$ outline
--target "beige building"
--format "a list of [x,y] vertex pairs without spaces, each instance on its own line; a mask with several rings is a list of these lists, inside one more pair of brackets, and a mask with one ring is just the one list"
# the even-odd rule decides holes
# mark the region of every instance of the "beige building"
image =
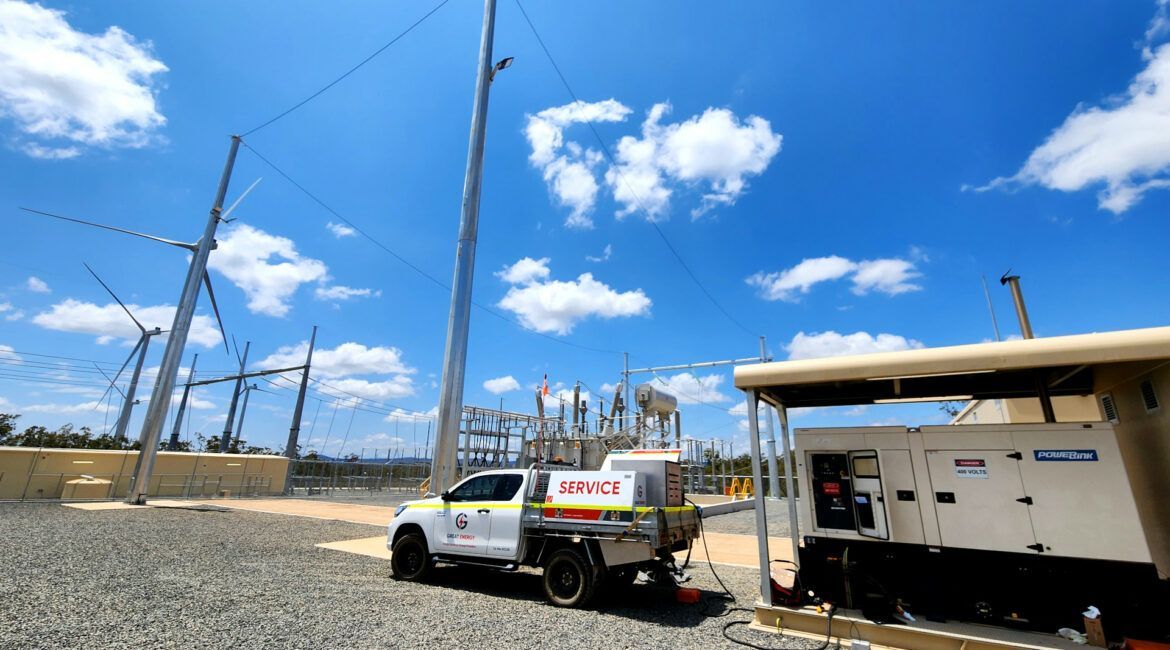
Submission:
[[[41,499],[113,499],[125,497],[138,455],[137,451],[34,448],[30,447],[0,447],[0,500]],[[160,451],[157,456],[156,466],[148,491],[149,496],[194,498],[220,496],[260,496],[281,494],[284,489],[288,464],[288,458],[271,455],[210,454]]]

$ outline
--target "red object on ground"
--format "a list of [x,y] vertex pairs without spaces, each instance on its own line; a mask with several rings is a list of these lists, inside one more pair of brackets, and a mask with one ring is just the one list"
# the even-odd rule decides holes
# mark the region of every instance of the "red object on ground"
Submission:
[[1126,638],[1123,647],[1124,650],[1170,650],[1170,644],[1153,641],[1136,640]]
[[676,601],[683,604],[691,604],[699,602],[701,593],[700,590],[691,588],[679,588],[676,592]]

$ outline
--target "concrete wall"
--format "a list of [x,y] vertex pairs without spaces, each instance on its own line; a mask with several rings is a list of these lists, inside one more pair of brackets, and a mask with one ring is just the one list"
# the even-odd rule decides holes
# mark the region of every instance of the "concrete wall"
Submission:
[[[0,500],[21,499],[56,499],[76,493],[91,498],[118,498],[126,495],[138,455],[137,451],[56,449],[41,449],[30,447],[0,447]],[[264,455],[206,454],[182,452],[158,452],[154,473],[148,492],[149,496],[212,497],[227,489],[231,496],[271,495],[283,493],[288,461],[285,457]],[[70,487],[69,481],[81,478],[84,474],[109,483],[105,489],[89,484],[82,490]]]
[[[1170,365],[1147,363],[1129,363],[1099,368],[1095,374],[1095,389],[1098,399],[1103,394],[1111,395],[1116,406],[1117,422],[1114,426],[1149,547],[1161,575],[1165,578],[1170,577],[1170,497],[1170,427]],[[1139,390],[1140,382],[1151,379],[1161,406],[1152,412],[1147,412]]]

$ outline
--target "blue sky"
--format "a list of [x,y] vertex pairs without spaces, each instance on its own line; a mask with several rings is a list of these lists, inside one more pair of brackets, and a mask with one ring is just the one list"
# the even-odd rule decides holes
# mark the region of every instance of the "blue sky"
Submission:
[[[1170,322],[1167,243],[1170,239],[1170,59],[1165,2],[936,3],[830,6],[819,3],[739,3],[721,8],[673,3],[530,3],[524,5],[582,103],[574,105],[513,1],[499,3],[495,58],[516,57],[492,86],[474,299],[514,322],[473,312],[465,402],[527,411],[544,372],[554,386],[580,380],[596,394],[620,378],[622,350],[639,366],[752,356],[763,334],[776,358],[979,342],[993,337],[979,278],[987,275],[1005,336],[1017,332],[1008,294],[994,281],[1010,267],[1020,272],[1038,336],[1155,326]],[[23,424],[111,424],[90,359],[117,367],[129,352],[132,327],[81,265],[87,261],[123,297],[166,328],[187,264],[182,250],[21,213],[21,205],[189,241],[199,236],[232,134],[251,130],[334,79],[434,7],[435,3],[4,3],[0,4],[0,206],[5,222],[0,284],[0,410],[23,413]],[[426,413],[435,405],[450,296],[360,235],[327,227],[340,222],[242,147],[229,198],[264,177],[219,236],[211,271],[228,334],[252,343],[253,367],[291,359],[316,324],[324,383],[305,411],[318,445],[329,430],[329,451],[422,442],[426,424],[386,415],[397,408]],[[245,138],[246,142],[371,236],[443,283],[450,280],[456,240],[482,5],[452,0],[398,43],[306,106]],[[660,378],[682,392],[688,434],[746,442],[729,370]],[[292,393],[262,383],[250,407],[247,440],[279,447],[287,431]],[[925,406],[826,410],[800,414],[793,426],[934,422],[941,414]],[[198,351],[200,376],[232,369],[209,318],[193,333],[183,364]],[[185,434],[222,430],[229,390],[204,389]],[[713,307],[647,221],[655,222],[701,282],[747,331]],[[363,396],[361,411],[330,400],[337,389]],[[155,342],[147,366],[157,365],[163,346]]]

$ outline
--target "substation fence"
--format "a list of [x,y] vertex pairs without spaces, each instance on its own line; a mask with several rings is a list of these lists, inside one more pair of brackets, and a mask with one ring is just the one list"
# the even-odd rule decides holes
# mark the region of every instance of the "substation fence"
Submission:
[[376,463],[333,461],[302,461],[296,461],[290,481],[289,495],[298,497],[325,496],[374,496],[387,493],[417,495],[421,484],[430,474],[431,468],[429,463]]

